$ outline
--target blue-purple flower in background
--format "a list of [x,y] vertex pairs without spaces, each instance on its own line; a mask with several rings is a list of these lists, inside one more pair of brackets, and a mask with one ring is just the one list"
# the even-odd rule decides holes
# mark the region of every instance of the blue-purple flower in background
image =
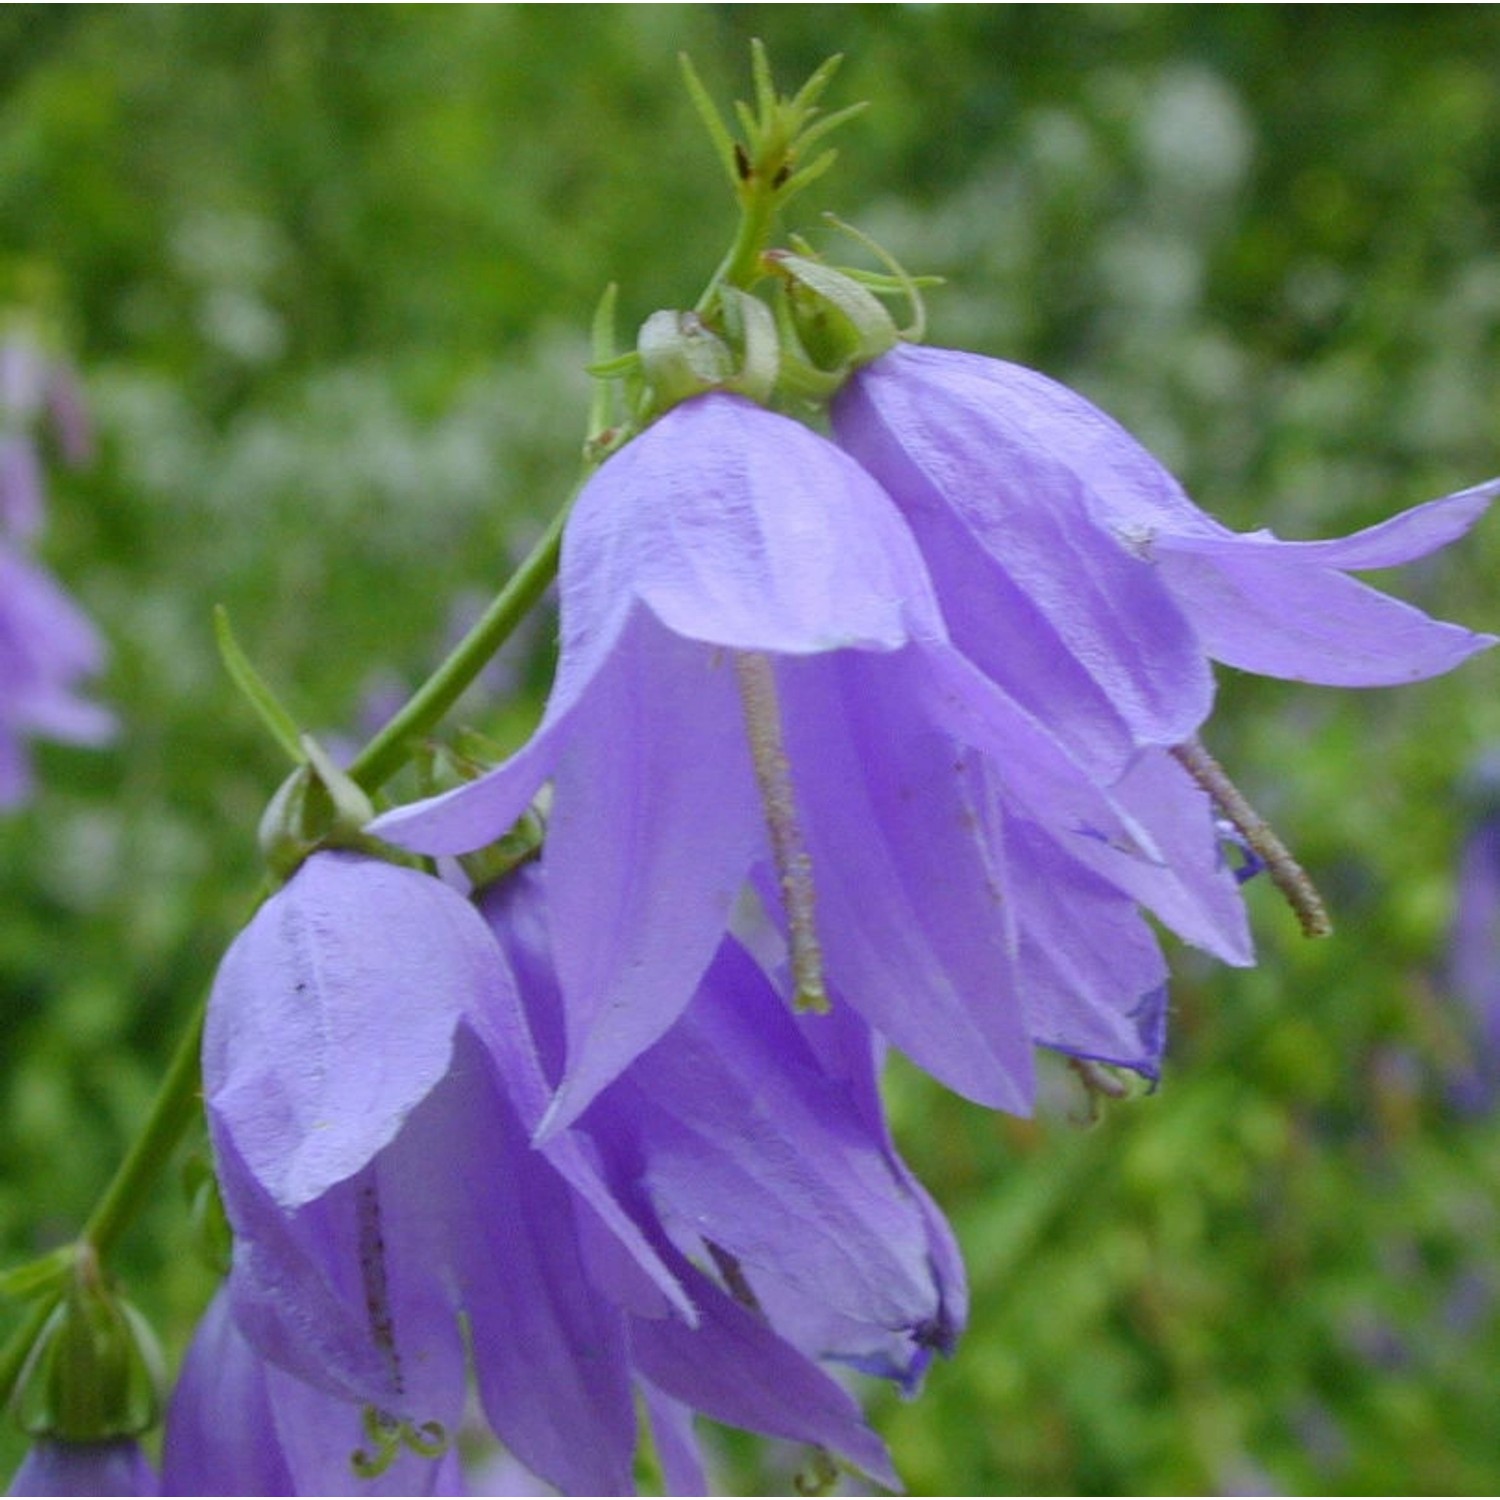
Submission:
[[81,696],[80,685],[100,670],[105,658],[104,642],[88,618],[46,570],[0,541],[0,809],[21,803],[33,787],[28,742],[37,736],[82,745],[100,745],[113,736],[116,721],[107,710]]
[[1466,1054],[1462,1062],[1449,1069],[1448,1092],[1459,1108],[1474,1115],[1492,1110],[1500,1098],[1500,765],[1490,759],[1471,775],[1470,794],[1473,816],[1460,853],[1453,913],[1449,935],[1445,989],[1457,1007],[1457,1020]]
[[93,746],[107,741],[114,732],[113,716],[80,695],[80,685],[102,669],[106,652],[101,636],[80,608],[29,551],[44,525],[45,501],[39,427],[48,415],[64,457],[77,464],[90,454],[91,435],[75,379],[65,365],[44,355],[34,338],[15,331],[0,341],[0,810],[20,804],[31,793],[32,779],[28,742],[35,737]]

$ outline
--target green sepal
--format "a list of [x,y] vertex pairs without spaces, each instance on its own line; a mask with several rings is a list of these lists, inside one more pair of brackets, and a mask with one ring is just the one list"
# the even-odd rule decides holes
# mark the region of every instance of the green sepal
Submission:
[[537,807],[527,809],[509,831],[498,840],[478,850],[462,856],[459,861],[475,890],[480,891],[504,878],[519,867],[540,855],[545,838],[545,819]]
[[720,289],[719,296],[727,333],[741,351],[739,369],[725,385],[729,388],[761,404],[768,403],[777,384],[780,367],[780,349],[775,317],[765,303],[740,289],[726,285]]
[[766,251],[764,262],[784,276],[789,283],[790,303],[801,341],[817,365],[825,369],[842,370],[874,360],[900,342],[901,336],[892,318],[876,295],[850,275],[809,258],[783,250]]
[[686,399],[724,385],[734,373],[733,355],[727,344],[714,333],[697,313],[664,310],[651,314],[639,332],[637,347],[651,395],[651,408],[656,415]]
[[373,853],[380,845],[362,832],[374,816],[374,807],[365,791],[336,765],[317,741],[305,734],[298,740],[303,762],[280,786],[263,813],[259,829],[260,848],[269,870],[280,882],[288,879],[312,851],[319,848],[351,848]]
[[156,1339],[140,1314],[106,1286],[91,1248],[80,1245],[75,1251],[73,1280],[44,1324],[19,1379],[14,1407],[18,1424],[32,1437],[74,1442],[102,1442],[137,1436],[152,1427],[158,1420],[162,1362]]
[[232,680],[265,726],[292,760],[301,764],[304,758],[301,747],[301,732],[295,720],[248,658],[234,636],[227,611],[222,604],[214,607],[214,629],[220,656]]

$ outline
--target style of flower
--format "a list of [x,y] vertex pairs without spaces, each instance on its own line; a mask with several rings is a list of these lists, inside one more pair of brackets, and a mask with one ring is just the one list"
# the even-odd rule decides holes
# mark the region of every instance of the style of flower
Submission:
[[1340,686],[1374,686],[1411,681],[1447,671],[1497,639],[1437,620],[1346,575],[1415,561],[1464,534],[1500,491],[1500,480],[1435,500],[1340,540],[1287,542],[1266,531],[1235,533],[1198,508],[1157,460],[1117,423],[1078,394],[1034,370],[969,353],[899,345],[852,376],[832,406],[835,437],[892,495],[919,541],[956,645],[1051,727],[1089,765],[1107,776],[1143,745],[1173,746],[1189,739],[1209,708],[1212,687],[1205,658],[1264,675]]
[[458,1495],[467,1493],[456,1447],[431,1457],[404,1447],[379,1474],[360,1476],[351,1465],[350,1455],[372,1448],[360,1406],[310,1384],[262,1358],[240,1332],[232,1316],[228,1292],[221,1290],[206,1309],[183,1362],[167,1414],[160,1492],[165,1495]]
[[836,990],[881,1034],[955,1089],[981,1102],[1025,1111],[1032,1095],[1031,1036],[1017,984],[1008,891],[1025,869],[1003,870],[1004,848],[980,828],[1018,819],[1071,863],[1175,919],[1212,929],[1214,903],[1163,860],[1143,826],[1121,809],[1041,722],[950,645],[923,561],[891,500],[859,465],[804,426],[717,391],[684,401],[607,461],[579,495],[565,534],[561,567],[562,657],[544,720],[531,742],[497,770],[444,796],[387,814],[371,826],[382,837],[429,854],[465,852],[504,835],[546,778],[554,783],[547,842],[549,916],[567,1028],[567,1065],[549,1127],[568,1122],[681,1014],[713,959],[745,881],[754,880],[787,936],[793,993],[811,1009]]
[[236,1239],[229,1300],[236,1324],[262,1357],[343,1401],[370,1405],[392,1442],[427,1443],[462,1419],[469,1352],[484,1412],[494,1432],[527,1468],[568,1493],[629,1493],[636,1438],[635,1389],[675,1432],[683,1409],[837,1450],[876,1478],[894,1480],[883,1448],[843,1388],[676,1249],[653,1218],[631,1219],[583,1136],[558,1131],[541,1151],[530,1144],[549,1094],[505,956],[476,909],[436,878],[350,853],[314,853],[233,944],[215,982],[205,1037],[203,1078],[222,1191]]
[[87,617],[43,568],[19,555],[0,539],[0,808],[17,805],[28,795],[32,780],[26,742],[35,736],[93,746],[107,741],[114,732],[114,718],[105,710],[78,695],[78,684],[101,669],[105,654],[103,642]]

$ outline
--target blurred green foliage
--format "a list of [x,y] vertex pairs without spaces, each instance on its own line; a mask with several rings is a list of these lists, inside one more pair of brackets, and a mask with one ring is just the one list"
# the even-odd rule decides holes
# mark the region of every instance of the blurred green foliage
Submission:
[[[1129,424],[1230,524],[1302,536],[1346,531],[1500,469],[1500,12],[1488,7],[14,7],[0,8],[0,293],[63,319],[103,435],[96,467],[55,477],[47,556],[110,635],[115,661],[102,690],[125,724],[111,752],[43,751],[44,794],[0,830],[0,1260],[14,1263],[76,1229],[145,1108],[172,1037],[244,913],[256,880],[254,825],[284,768],[217,666],[210,609],[224,602],[242,642],[311,730],[354,734],[372,690],[417,681],[436,658],[457,602],[490,593],[565,492],[584,426],[586,321],[605,282],[619,280],[626,319],[694,299],[731,226],[730,205],[675,71],[685,47],[719,97],[746,92],[747,38],[765,38],[782,81],[794,84],[832,51],[848,54],[833,102],[872,101],[800,222],[829,205],[949,284],[931,296],[931,338],[1035,364],[1083,389]],[[917,1403],[874,1400],[914,1493],[1493,1493],[1500,1484],[1500,1125],[1450,1112],[1442,1085],[1465,1041],[1440,975],[1467,764],[1500,737],[1500,664],[1483,657],[1452,678],[1399,691],[1345,694],[1224,676],[1210,742],[1324,885],[1340,929],[1330,943],[1307,945],[1270,891],[1251,887],[1262,967],[1228,974],[1181,952],[1165,1085],[1084,1130],[1065,1074],[1034,1123],[986,1116],[897,1067],[890,1092],[902,1143],[960,1229],[975,1286],[973,1331]],[[209,1284],[189,1254],[182,1196],[170,1182],[126,1248],[131,1290],[180,1344]],[[1464,545],[1395,581],[1407,598],[1479,628],[1500,629],[1500,526],[1493,519]],[[540,628],[470,719],[504,738],[523,733],[547,678],[549,631]],[[776,1484],[737,1443],[726,1457],[739,1486]]]

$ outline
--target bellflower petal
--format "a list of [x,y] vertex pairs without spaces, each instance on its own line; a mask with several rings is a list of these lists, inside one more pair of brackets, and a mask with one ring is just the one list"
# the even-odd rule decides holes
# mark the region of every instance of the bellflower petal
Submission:
[[1229,551],[1200,549],[1194,538],[1181,542],[1163,538],[1157,541],[1163,575],[1194,621],[1205,651],[1227,665],[1263,675],[1337,686],[1356,687],[1391,685],[1442,674],[1496,642],[1496,637],[1430,618],[1419,610],[1331,569],[1299,564],[1300,558],[1260,545]]
[[[1444,672],[1496,639],[1438,621],[1343,576],[1340,570],[1390,567],[1425,555],[1465,532],[1500,490],[1496,481],[1432,502],[1342,540],[1288,543],[1265,531],[1237,535],[1196,507],[1173,477],[1125,430],[1081,396],[1033,370],[952,350],[894,349],[854,378],[834,417],[841,440],[883,478],[904,507],[931,509],[931,497],[909,471],[913,464],[979,535],[1000,527],[1004,536],[1040,524],[1031,511],[1056,511],[1058,490],[1075,492],[1096,527],[1157,572],[1160,585],[1192,627],[1203,653],[1226,664],[1269,675],[1344,686],[1392,684]],[[1044,550],[1027,590],[1034,598],[1070,584],[1073,562],[1048,575]],[[970,650],[960,610],[939,576],[936,580],[961,647]],[[1181,635],[1157,635],[1173,661],[1180,660]],[[1162,630],[1162,619],[1140,616],[1146,639]],[[942,411],[933,433],[923,426],[929,414]],[[1142,734],[1141,744],[1175,742]],[[980,484],[988,463],[991,491]],[[1067,709],[1056,700],[1047,717]]]
[[351,1456],[370,1446],[359,1405],[333,1397],[266,1361],[245,1339],[232,1320],[229,1295],[221,1290],[206,1310],[183,1363],[167,1415],[161,1490],[164,1495],[436,1495],[465,1493],[455,1449],[434,1460],[405,1449],[378,1478],[362,1479],[352,1469]]
[[912,526],[946,608],[953,641],[977,665],[1056,729],[1075,754],[1090,756],[1102,775],[1120,769],[1138,744],[1176,744],[1191,736],[1211,707],[1212,682],[1187,622],[1151,568],[1122,550],[1094,521],[1084,481],[1068,463],[1066,444],[1044,426],[1039,432],[1012,418],[1003,364],[975,356],[903,345],[854,376],[833,406],[837,440],[882,482]]
[[[628,1491],[636,1428],[622,1315],[592,1286],[580,1246],[573,1196],[544,1155],[533,1150],[519,1121],[493,1086],[483,1051],[463,1033],[455,1066],[428,1110],[418,1111],[391,1151],[390,1170],[421,1197],[428,1218],[443,1226],[443,1249],[467,1316],[481,1398],[492,1429],[528,1468],[567,1492],[609,1494]],[[451,1142],[460,1128],[487,1149],[454,1153]]]
[[742,879],[764,836],[733,669],[725,660],[666,632],[648,613],[633,617],[608,668],[599,674],[593,695],[575,716],[577,733],[558,765],[546,852],[553,923],[574,936],[556,954],[563,991],[576,999],[566,1010],[570,1065],[559,1096],[557,1118],[566,1119],[670,1026],[685,1006],[721,939]]
[[562,564],[564,651],[610,651],[632,599],[644,602],[670,632],[733,649],[799,654],[849,647],[882,651],[902,645],[913,630],[940,633],[923,563],[891,502],[857,465],[801,424],[767,411],[740,397],[714,392],[680,404],[607,461],[580,494],[568,527]]
[[8,1494],[15,1496],[153,1496],[162,1494],[154,1471],[135,1440],[121,1440],[86,1443],[73,1443],[43,1438],[34,1443],[14,1476]]
[[281,1207],[294,1210],[360,1170],[394,1137],[406,1116],[445,1075],[457,1018],[495,983],[495,945],[469,904],[443,883],[421,873],[348,853],[315,853],[259,911],[228,952],[215,981],[205,1036],[204,1065],[206,1096],[219,1131],[231,1138],[245,1163]]
[[661,1468],[666,1494],[683,1496],[706,1496],[712,1492],[700,1445],[695,1434],[695,1414],[691,1408],[659,1391],[648,1381],[642,1379],[637,1382],[648,1416],[654,1445]]
[[733,1256],[749,1274],[760,1268],[851,1314],[890,1329],[909,1328],[932,1317],[937,1298],[927,1261],[926,1225],[886,1158],[882,1141],[863,1128],[845,1091],[820,1071],[789,1012],[750,957],[731,940],[720,950],[695,999],[676,1026],[595,1102],[580,1126],[603,1143],[628,1143],[646,1193],[660,1214]]
[[1082,1057],[1132,1068],[1153,1079],[1158,1076],[1163,1036],[1158,998],[1169,974],[1155,937],[1135,906],[1114,887],[1066,858],[1055,843],[1034,826],[1016,819],[1007,829],[1011,855],[1031,876],[1013,887],[1021,940],[1018,964],[1028,1030],[1035,1043]]
[[675,1267],[700,1309],[701,1323],[692,1331],[676,1320],[630,1319],[631,1345],[638,1368],[656,1387],[718,1421],[781,1438],[818,1445],[839,1453],[876,1481],[896,1490],[900,1486],[883,1443],[865,1422],[856,1402],[838,1383],[775,1334],[771,1328],[684,1260]]
[[890,692],[890,673],[870,674],[861,659],[833,657],[782,663],[779,679],[787,715],[789,756],[799,798],[808,809],[807,836],[817,890],[819,924],[827,965],[839,988],[871,1023],[947,1085],[981,1103],[1025,1111],[1032,1084],[1031,1051],[1015,992],[1003,878],[976,832],[977,817],[967,800],[961,756],[944,735],[913,730],[901,694]]

